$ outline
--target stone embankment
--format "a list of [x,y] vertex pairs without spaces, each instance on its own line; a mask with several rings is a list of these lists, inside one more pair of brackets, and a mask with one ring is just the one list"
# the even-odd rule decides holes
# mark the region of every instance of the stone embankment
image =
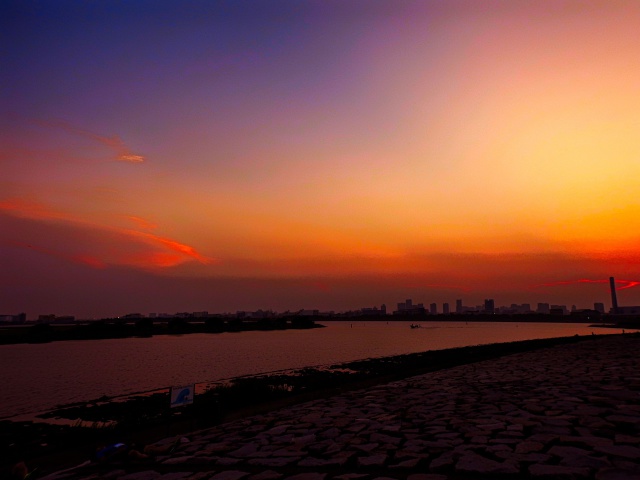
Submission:
[[626,334],[523,353],[443,370],[303,404],[194,432],[170,454],[157,456],[153,462],[90,466],[47,477],[75,479],[172,480],[178,479],[247,480],[371,480],[501,479],[640,479],[640,336]]

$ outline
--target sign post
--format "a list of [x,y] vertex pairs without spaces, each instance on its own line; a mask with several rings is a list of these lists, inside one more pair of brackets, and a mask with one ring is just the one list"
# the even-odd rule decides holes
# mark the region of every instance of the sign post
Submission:
[[170,407],[173,408],[191,404],[194,402],[195,390],[195,383],[190,385],[177,386],[171,387],[170,394]]
[[[172,409],[178,407],[189,405],[194,403],[195,391],[195,384],[175,386],[170,387],[170,408]],[[174,416],[171,412],[167,417],[168,421],[167,426],[167,435],[170,435],[172,420]],[[181,412],[174,412],[180,416]],[[191,426],[193,429],[193,424]]]

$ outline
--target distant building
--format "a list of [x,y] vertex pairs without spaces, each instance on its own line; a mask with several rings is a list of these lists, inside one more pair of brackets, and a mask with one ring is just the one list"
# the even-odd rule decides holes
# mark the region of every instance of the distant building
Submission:
[[463,306],[462,301],[461,299],[457,299],[456,302],[456,313],[459,314],[463,313]]
[[[617,313],[620,315],[640,315],[640,306],[618,306],[617,309]],[[613,311],[610,313],[614,313]]]
[[407,299],[406,301],[397,304],[397,310],[393,312],[393,315],[423,315],[427,313],[422,302],[414,306],[411,299]]
[[[265,311],[260,309],[252,312],[250,311],[237,311],[235,317],[239,319],[257,319],[274,318],[276,315],[276,313],[270,310]],[[209,315],[208,313],[207,317],[209,318],[213,316],[213,314]]]
[[495,304],[494,299],[485,299],[484,302],[484,313],[490,314],[494,314],[495,312]]
[[450,310],[449,303],[445,303],[447,302],[443,303],[443,313],[444,315],[448,315],[450,312]]
[[11,314],[6,315],[0,314],[0,323],[11,324],[22,324],[26,322],[26,313],[20,313],[15,315]]
[[37,319],[36,323],[43,324],[52,324],[50,323],[67,324],[75,322],[75,317],[66,315],[62,316],[57,316],[53,314],[49,314],[45,315],[39,315],[38,319]]
[[431,303],[430,306],[430,314],[433,315],[437,315],[437,304],[435,303]]
[[55,321],[56,317],[54,314],[48,314],[44,315],[39,315],[37,320],[36,323],[43,324],[47,324],[52,323]]
[[604,303],[599,302],[595,302],[597,303],[594,303],[594,310],[598,311],[599,313],[604,314],[605,312],[605,308]]
[[367,316],[385,316],[386,314],[386,305],[383,304],[380,308],[379,310],[378,307],[368,308],[367,307],[363,308],[358,311],[355,311],[356,315]]
[[560,315],[569,315],[569,310],[567,310],[567,306],[565,305],[551,305],[549,308],[550,312],[549,313],[557,315],[560,311]]
[[536,311],[536,313],[543,314],[549,314],[550,312],[550,307],[548,303],[538,303]]

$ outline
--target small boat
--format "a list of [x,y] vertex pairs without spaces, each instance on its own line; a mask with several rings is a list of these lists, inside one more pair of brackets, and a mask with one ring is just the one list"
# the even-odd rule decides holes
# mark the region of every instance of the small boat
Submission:
[[421,325],[417,324],[411,324],[410,327],[411,329],[420,328],[421,328]]

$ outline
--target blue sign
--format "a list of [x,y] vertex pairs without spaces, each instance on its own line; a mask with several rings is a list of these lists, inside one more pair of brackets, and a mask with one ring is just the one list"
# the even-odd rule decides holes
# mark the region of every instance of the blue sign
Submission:
[[195,389],[195,385],[193,384],[191,385],[183,386],[171,387],[170,398],[171,396],[171,407],[177,407],[194,403]]

